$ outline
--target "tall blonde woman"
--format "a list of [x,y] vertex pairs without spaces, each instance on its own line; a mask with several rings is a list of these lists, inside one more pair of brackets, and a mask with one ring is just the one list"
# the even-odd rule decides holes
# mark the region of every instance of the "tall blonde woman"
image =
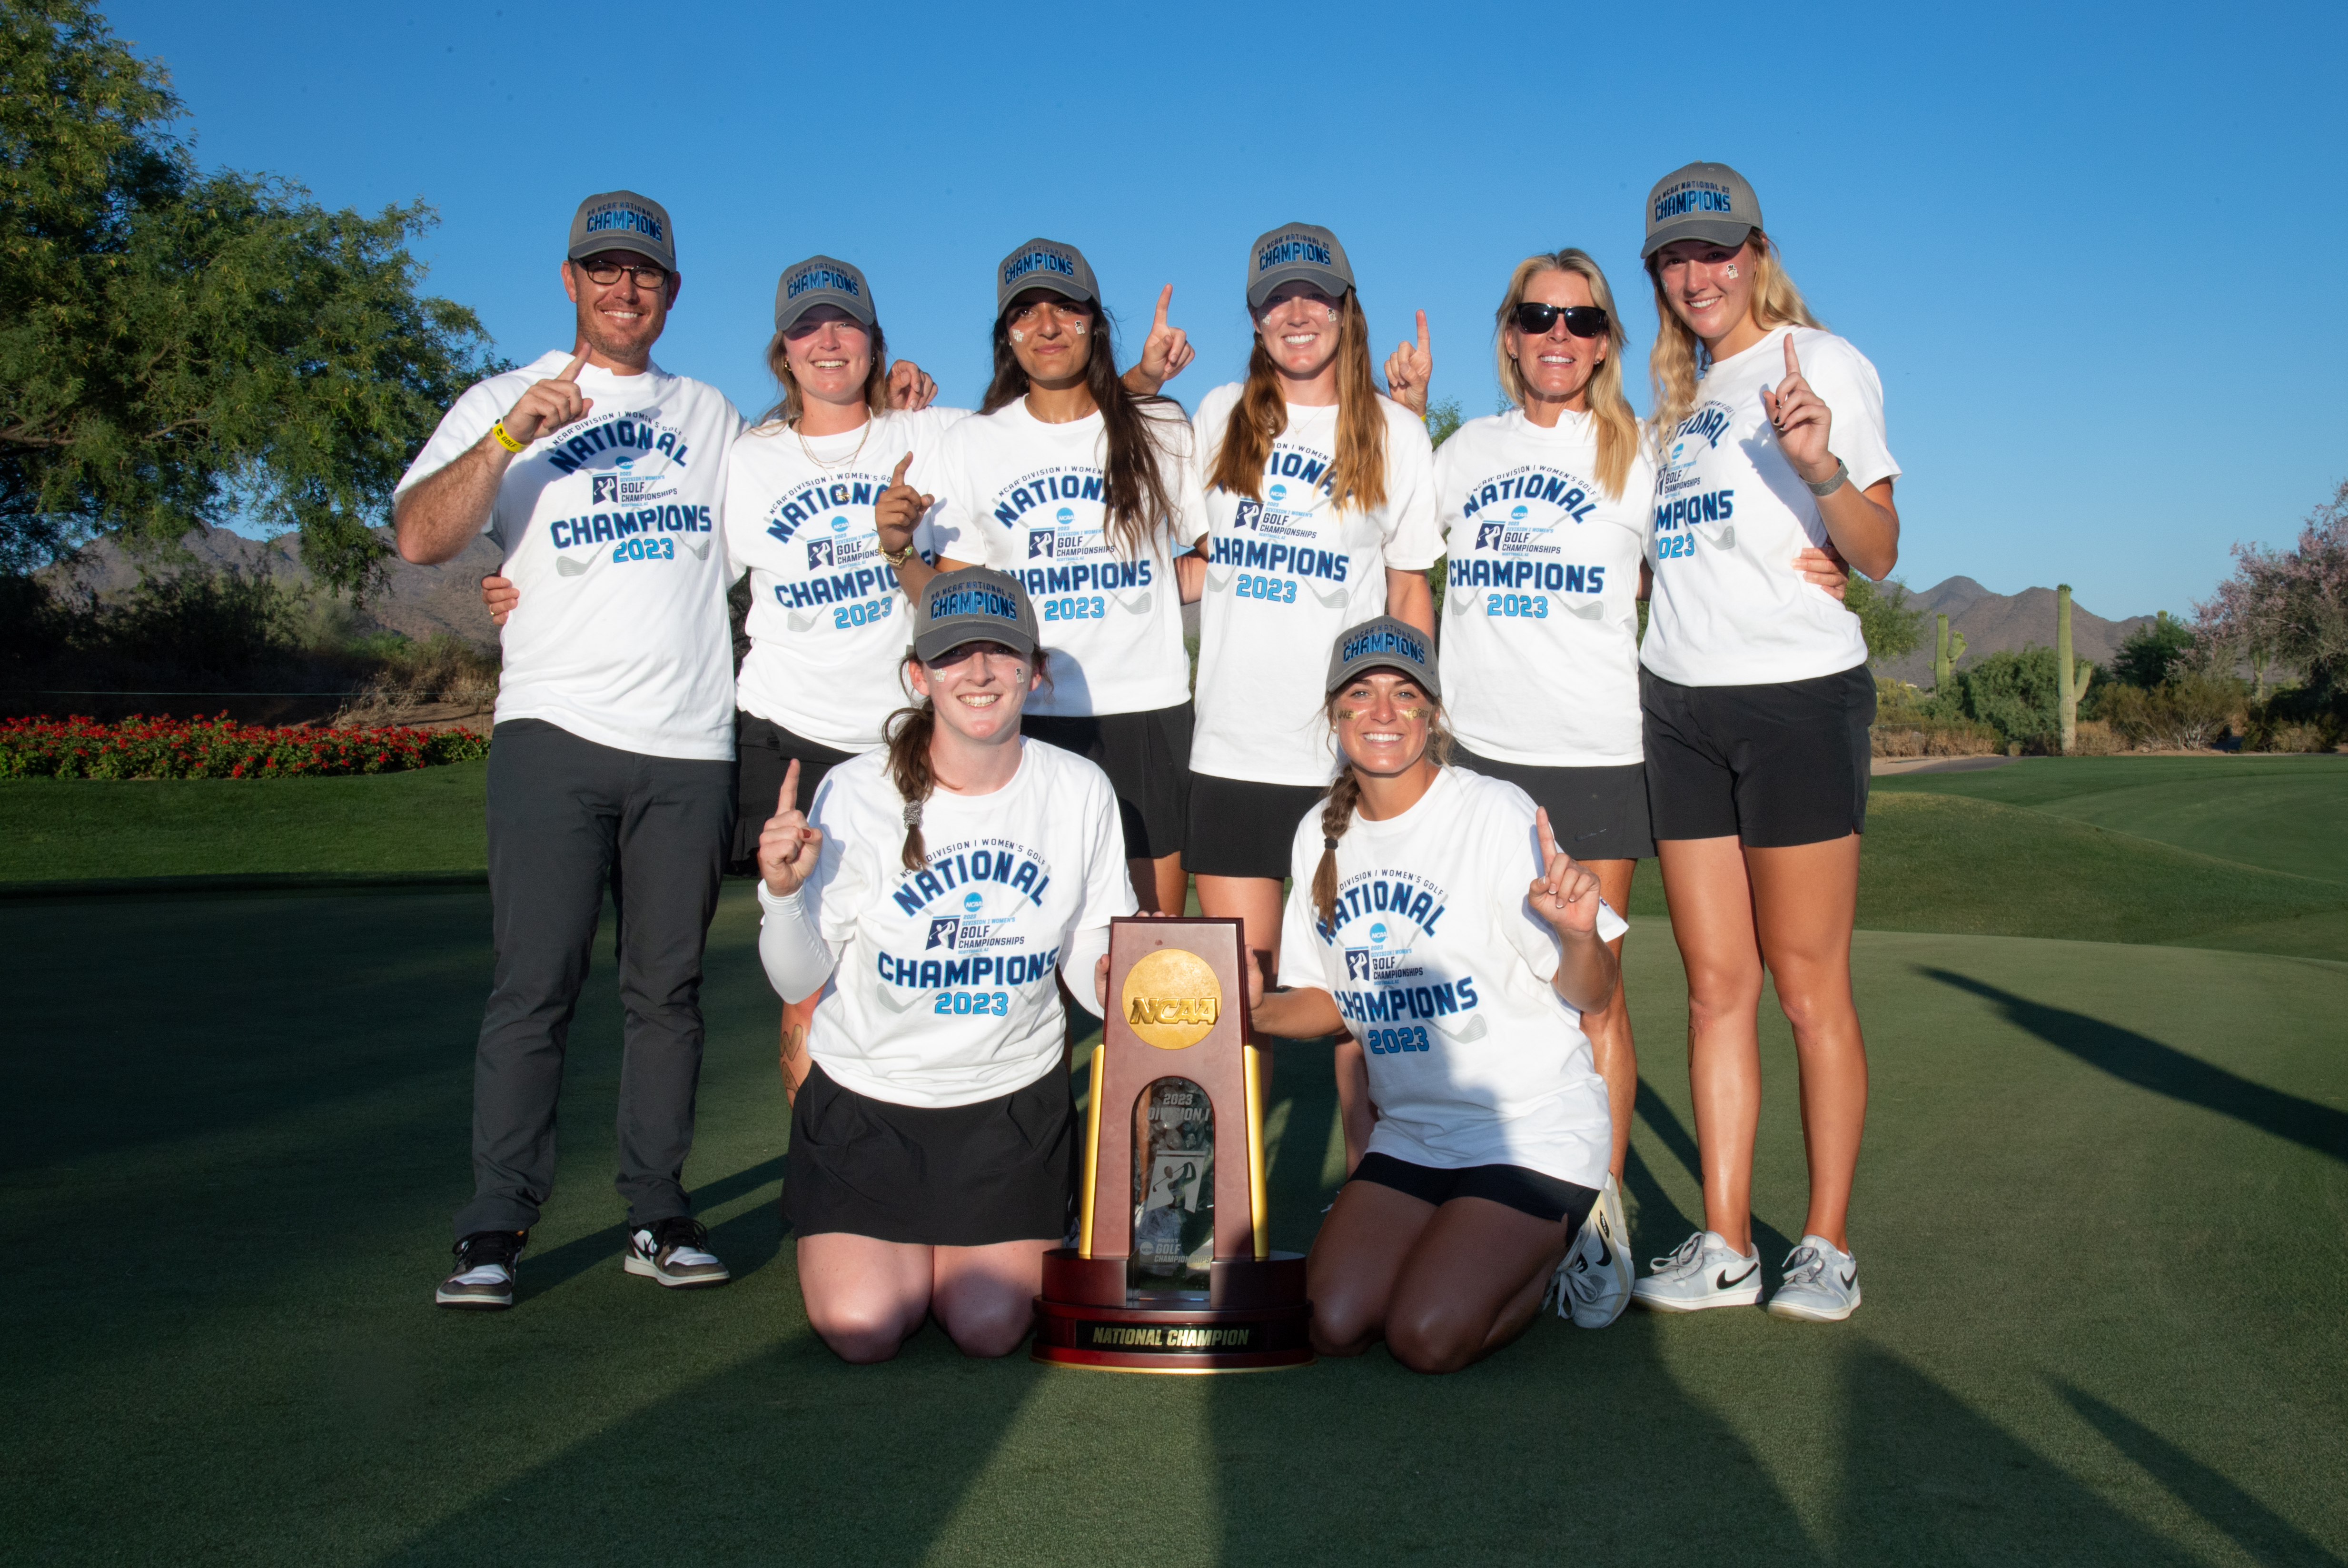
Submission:
[[1281,942],[1282,884],[1294,823],[1316,809],[1339,768],[1317,677],[1329,644],[1341,629],[1388,613],[1431,633],[1432,594],[1423,573],[1441,553],[1434,521],[1433,451],[1421,418],[1381,393],[1372,368],[1367,326],[1344,249],[1326,228],[1293,222],[1259,236],[1248,253],[1246,298],[1255,334],[1245,379],[1206,393],[1194,418],[1208,522],[1186,856],[1206,913],[1242,919],[1249,945],[1270,973]]
[[1797,1045],[1811,1197],[1802,1239],[1788,1256],[1768,1309],[1783,1316],[1838,1322],[1860,1304],[1847,1225],[1866,1106],[1867,1062],[1849,973],[1875,696],[1858,619],[1788,563],[1799,547],[1830,545],[1856,569],[1878,580],[1893,569],[1900,538],[1879,376],[1856,347],[1819,327],[1779,260],[1749,184],[1726,165],[1696,162],[1670,174],[1650,193],[1643,250],[1660,322],[1652,360],[1659,475],[1647,550],[1655,574],[1650,625],[1641,654],[1648,787],[1664,884],[1690,985],[1690,1066],[1706,1225],[1634,1285],[1637,1302],[1667,1312],[1755,1304],[1765,1284],[1750,1233],[1751,1167],[1760,1100],[1756,1016],[1764,973],[1773,979]]

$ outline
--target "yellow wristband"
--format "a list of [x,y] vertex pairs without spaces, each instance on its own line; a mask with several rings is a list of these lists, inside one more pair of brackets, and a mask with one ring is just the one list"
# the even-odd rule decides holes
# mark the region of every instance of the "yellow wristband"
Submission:
[[507,431],[501,418],[493,424],[489,433],[498,444],[511,453],[520,454],[527,449],[527,443],[518,441]]

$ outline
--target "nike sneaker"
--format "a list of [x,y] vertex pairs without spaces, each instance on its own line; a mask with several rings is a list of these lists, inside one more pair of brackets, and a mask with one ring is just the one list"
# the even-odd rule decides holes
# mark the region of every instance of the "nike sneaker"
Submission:
[[623,1264],[626,1273],[651,1277],[665,1287],[695,1287],[726,1284],[731,1275],[721,1261],[705,1250],[706,1228],[688,1216],[675,1215],[631,1231]]
[[1655,1311],[1680,1313],[1730,1306],[1748,1306],[1759,1302],[1762,1287],[1758,1253],[1737,1253],[1718,1233],[1704,1230],[1693,1235],[1668,1256],[1651,1260],[1652,1274],[1635,1281],[1631,1296],[1638,1305]]
[[435,1291],[435,1305],[453,1308],[498,1310],[511,1307],[519,1258],[526,1243],[527,1232],[491,1231],[473,1233],[456,1243],[453,1251],[458,1265]]
[[1607,1327],[1619,1317],[1630,1302],[1635,1272],[1625,1250],[1627,1232],[1617,1185],[1610,1173],[1581,1231],[1558,1268],[1554,1287],[1560,1316],[1570,1316],[1578,1326],[1594,1329]]
[[1781,1285],[1768,1302],[1766,1311],[1782,1317],[1814,1322],[1838,1322],[1847,1318],[1861,1303],[1855,1259],[1821,1236],[1807,1233],[1785,1261]]

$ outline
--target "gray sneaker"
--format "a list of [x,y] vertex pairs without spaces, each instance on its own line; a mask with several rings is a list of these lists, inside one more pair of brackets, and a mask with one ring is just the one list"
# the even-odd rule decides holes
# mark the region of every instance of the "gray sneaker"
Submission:
[[1605,1179],[1598,1203],[1592,1209],[1574,1243],[1559,1267],[1554,1286],[1559,1315],[1570,1317],[1578,1326],[1594,1329],[1610,1326],[1630,1304],[1635,1272],[1625,1250],[1627,1233],[1617,1184],[1610,1173]]
[[1806,1234],[1784,1262],[1782,1284],[1767,1303],[1766,1311],[1780,1317],[1816,1322],[1838,1322],[1848,1318],[1862,1301],[1854,1257],[1817,1234]]
[[1736,1253],[1718,1233],[1704,1230],[1693,1235],[1670,1255],[1651,1261],[1653,1273],[1634,1282],[1632,1297],[1637,1305],[1658,1312],[1686,1313],[1717,1307],[1754,1305],[1760,1298],[1762,1285],[1758,1253]]
[[456,1269],[436,1288],[435,1302],[440,1306],[464,1309],[492,1310],[511,1307],[519,1258],[527,1241],[527,1233],[494,1231],[471,1233],[455,1244]]
[[679,1214],[632,1231],[623,1265],[627,1273],[651,1277],[666,1287],[693,1287],[723,1284],[730,1279],[729,1270],[716,1256],[705,1250],[706,1228],[689,1217]]

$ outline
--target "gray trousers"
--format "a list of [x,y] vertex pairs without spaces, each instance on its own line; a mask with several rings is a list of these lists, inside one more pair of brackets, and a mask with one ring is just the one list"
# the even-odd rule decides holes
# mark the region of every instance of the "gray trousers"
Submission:
[[618,1187],[633,1226],[691,1212],[681,1173],[691,1146],[704,1030],[698,998],[705,934],[716,906],[734,813],[735,764],[645,756],[589,742],[543,720],[498,724],[489,764],[487,813],[496,971],[477,1047],[473,1132],[474,1199],[454,1216],[457,1239],[480,1231],[529,1229],[551,1195],[555,1168],[557,1107],[569,1028],[583,985],[607,883],[618,910],[616,956],[625,1023],[618,1108]]

